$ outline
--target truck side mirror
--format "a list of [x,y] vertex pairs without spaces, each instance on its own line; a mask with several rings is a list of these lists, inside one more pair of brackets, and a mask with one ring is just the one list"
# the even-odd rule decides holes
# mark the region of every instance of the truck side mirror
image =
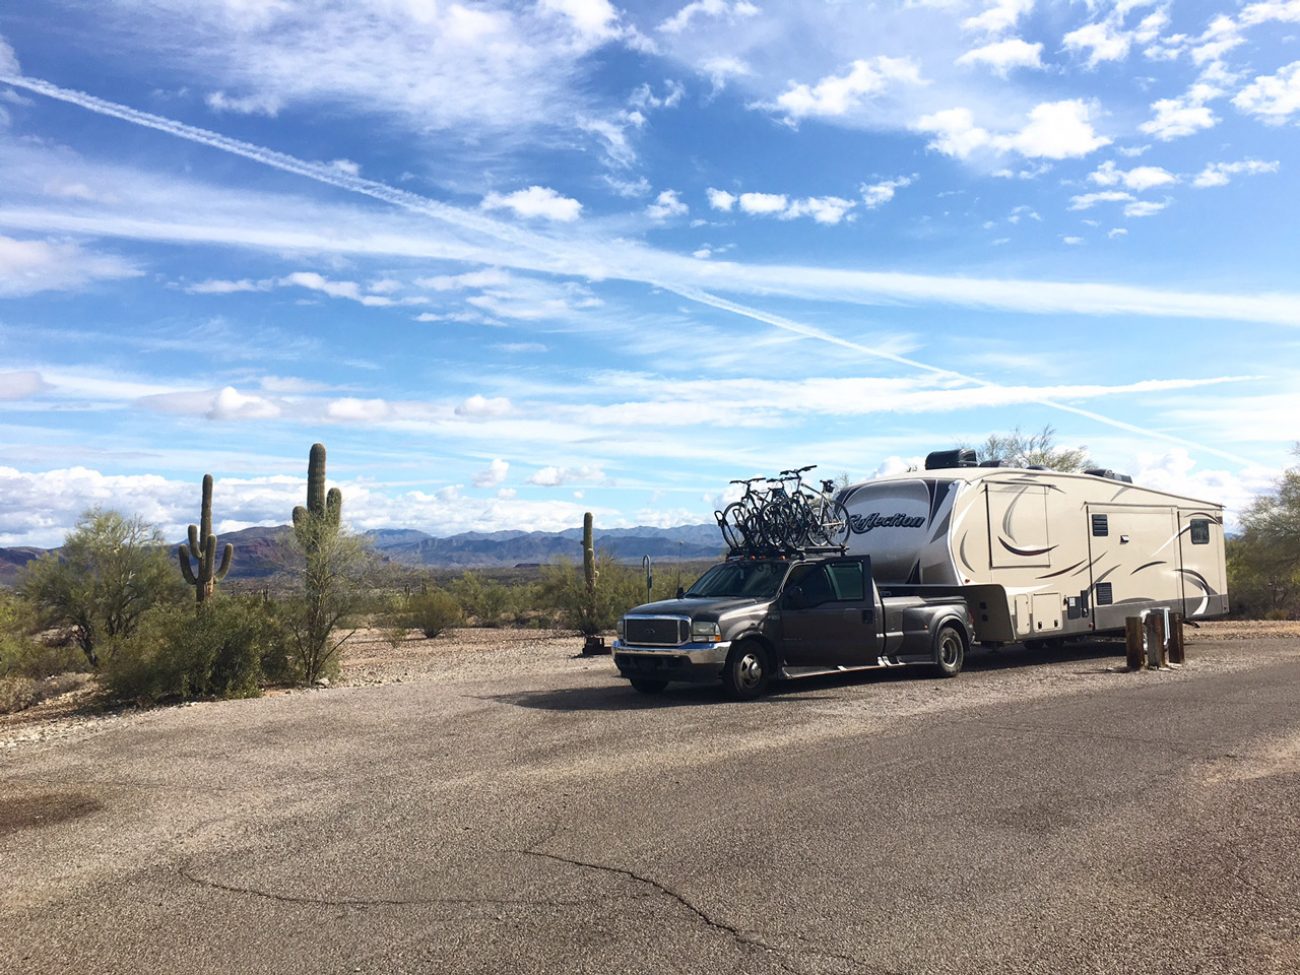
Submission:
[[799,610],[808,608],[808,599],[802,587],[794,586],[786,590],[784,597],[784,603],[787,608]]
[[679,586],[676,591],[675,598],[680,599],[684,598],[685,594],[685,590],[683,586]]

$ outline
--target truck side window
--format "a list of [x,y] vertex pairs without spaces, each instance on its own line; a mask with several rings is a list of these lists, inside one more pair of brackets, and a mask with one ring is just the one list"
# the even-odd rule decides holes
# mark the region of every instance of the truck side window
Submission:
[[842,562],[829,565],[828,569],[835,592],[835,598],[840,601],[861,601],[865,598],[862,566],[861,562]]
[[1191,543],[1197,545],[1208,544],[1210,540],[1209,520],[1204,519],[1193,519],[1190,523],[1190,537]]
[[817,566],[801,579],[800,585],[803,590],[809,606],[814,606],[831,601],[836,598],[825,566]]

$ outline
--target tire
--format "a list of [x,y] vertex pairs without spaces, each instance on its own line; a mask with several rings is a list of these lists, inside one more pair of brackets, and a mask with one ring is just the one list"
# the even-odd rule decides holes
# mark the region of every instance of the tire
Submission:
[[766,691],[771,680],[773,667],[770,655],[762,645],[752,640],[735,645],[729,652],[723,673],[723,683],[728,696],[736,700],[751,700],[760,696]]
[[638,692],[642,694],[652,695],[662,693],[666,687],[668,682],[664,680],[651,679],[645,678],[631,678],[630,681],[632,687]]
[[960,630],[950,624],[943,624],[936,633],[934,642],[935,662],[933,669],[935,676],[946,678],[956,677],[960,673],[964,663],[965,640]]
[[821,528],[827,544],[833,547],[842,547],[847,544],[851,530],[849,515],[844,505],[837,501],[832,501],[827,508]]
[[726,542],[733,551],[740,551],[746,547],[747,537],[743,528],[744,522],[744,508],[740,502],[733,502],[722,511],[715,514]]

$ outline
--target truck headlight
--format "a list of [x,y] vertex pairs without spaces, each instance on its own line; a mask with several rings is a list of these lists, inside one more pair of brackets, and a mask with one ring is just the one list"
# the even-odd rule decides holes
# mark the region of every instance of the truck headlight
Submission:
[[691,642],[721,642],[720,626],[715,622],[693,621],[691,628]]
[[616,630],[619,640],[623,640],[625,636],[625,622],[624,618],[620,617],[617,622],[616,626]]

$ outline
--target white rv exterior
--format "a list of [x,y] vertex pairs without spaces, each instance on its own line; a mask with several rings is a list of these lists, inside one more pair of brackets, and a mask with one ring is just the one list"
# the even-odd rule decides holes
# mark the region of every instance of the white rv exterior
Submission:
[[1011,468],[961,467],[888,476],[846,488],[837,495],[850,514],[849,554],[871,556],[873,577],[882,589],[920,587],[938,594],[961,590],[973,614],[978,642],[994,643],[1046,640],[1073,635],[1123,631],[1125,618],[1149,608],[1166,608],[1200,620],[1228,612],[1222,506],[1092,475]]

